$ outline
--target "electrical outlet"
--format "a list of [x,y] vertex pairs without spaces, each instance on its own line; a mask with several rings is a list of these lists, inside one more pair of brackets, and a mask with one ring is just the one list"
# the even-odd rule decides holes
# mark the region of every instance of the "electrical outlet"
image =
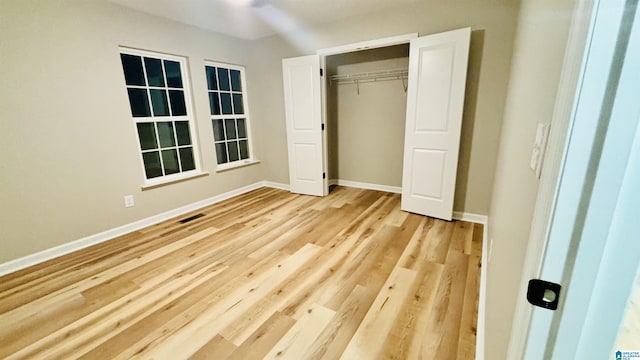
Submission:
[[124,196],[124,201],[125,207],[133,207],[134,205],[134,199],[133,195],[128,195]]

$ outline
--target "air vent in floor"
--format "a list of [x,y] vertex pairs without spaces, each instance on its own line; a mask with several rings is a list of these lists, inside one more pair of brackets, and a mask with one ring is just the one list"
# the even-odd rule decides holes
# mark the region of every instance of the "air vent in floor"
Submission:
[[180,220],[179,219],[179,223],[187,223],[194,220],[199,218],[205,216],[204,214],[197,214],[192,216],[191,216],[187,218]]

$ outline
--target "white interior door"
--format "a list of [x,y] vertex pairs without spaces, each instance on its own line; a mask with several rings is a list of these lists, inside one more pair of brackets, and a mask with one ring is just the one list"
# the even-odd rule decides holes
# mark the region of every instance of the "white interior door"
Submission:
[[319,56],[313,55],[283,60],[284,97],[287,134],[290,184],[291,192],[309,195],[326,196],[326,181],[323,168],[322,117],[321,108],[321,90]]
[[410,42],[409,81],[407,96],[407,106],[402,193],[402,209],[407,211],[448,220],[452,218],[453,205],[466,78],[470,37],[470,27],[458,30],[416,38]]

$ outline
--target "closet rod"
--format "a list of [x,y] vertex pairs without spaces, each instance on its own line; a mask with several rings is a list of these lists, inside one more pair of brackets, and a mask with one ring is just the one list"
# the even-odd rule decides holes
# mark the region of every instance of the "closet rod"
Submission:
[[349,74],[345,74],[333,75],[330,78],[331,82],[336,84],[353,83],[361,81],[391,80],[398,79],[398,80],[407,79],[408,75],[408,68],[403,68],[401,69],[396,69],[375,71]]

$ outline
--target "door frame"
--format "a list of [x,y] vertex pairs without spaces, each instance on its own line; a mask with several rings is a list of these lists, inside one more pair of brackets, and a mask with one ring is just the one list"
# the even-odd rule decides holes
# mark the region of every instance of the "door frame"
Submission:
[[325,130],[322,132],[323,152],[323,169],[327,175],[324,181],[325,194],[329,194],[328,157],[328,145],[327,104],[327,87],[326,58],[327,56],[343,54],[358,51],[386,47],[403,44],[409,44],[411,40],[419,37],[418,33],[410,33],[400,35],[370,40],[328,48],[318,49],[316,53],[319,57],[321,70],[323,74],[321,81],[321,120]]
[[[507,358],[523,358],[526,350],[530,329],[533,325],[532,318],[534,308],[524,301],[519,301],[526,298],[526,288],[528,279],[540,277],[545,253],[552,250],[547,239],[550,233],[550,223],[554,213],[556,201],[558,197],[559,177],[565,160],[568,137],[573,125],[573,113],[576,107],[574,103],[582,86],[582,77],[585,67],[586,57],[584,52],[591,46],[593,37],[592,23],[603,14],[598,15],[595,10],[600,2],[596,0],[578,0],[575,6],[561,75],[561,79],[558,91],[558,97],[554,111],[550,141],[535,208],[534,216],[522,275],[521,286],[512,325]],[[565,298],[570,294],[565,293]]]
[[[547,244],[547,237],[551,218],[557,194],[559,176],[564,161],[565,149],[572,121],[572,113],[574,109],[574,102],[583,67],[583,55],[588,42],[588,38],[594,4],[594,0],[578,0],[575,6],[559,82],[557,97],[550,125],[549,138],[547,144],[538,191],[523,268],[521,281],[517,299],[526,299],[528,280],[534,278],[540,273],[543,258]],[[524,301],[518,301],[515,309],[507,355],[508,359],[518,359],[523,358],[533,309],[531,305]]]

